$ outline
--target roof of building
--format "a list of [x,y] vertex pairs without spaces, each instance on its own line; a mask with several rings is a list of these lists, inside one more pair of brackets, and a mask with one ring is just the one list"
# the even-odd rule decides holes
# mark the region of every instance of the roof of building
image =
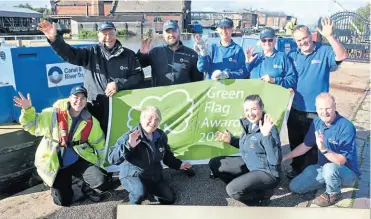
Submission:
[[115,9],[114,13],[131,12],[182,12],[184,6],[183,1],[177,0],[170,1],[152,0],[151,1],[145,0],[138,1],[128,0],[120,0],[122,1],[117,1],[117,3],[116,7],[112,7]]
[[142,15],[118,15],[114,16],[87,16],[89,17],[83,16],[79,16],[71,17],[71,20],[78,22],[95,22],[100,23],[105,21],[118,22],[141,22],[144,20],[144,16]]
[[261,11],[261,13],[267,16],[274,17],[282,17],[287,15],[283,12],[273,12],[265,11]]
[[42,14],[38,12],[34,11],[30,9],[24,8],[12,7],[1,5],[0,8],[0,17],[25,17],[38,18],[42,17]]

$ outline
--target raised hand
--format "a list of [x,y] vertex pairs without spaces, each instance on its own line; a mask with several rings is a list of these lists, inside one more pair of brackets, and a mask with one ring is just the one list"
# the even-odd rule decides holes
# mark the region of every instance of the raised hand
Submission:
[[31,101],[30,94],[27,94],[27,100],[20,91],[19,93],[18,91],[19,97],[16,96],[15,95],[13,99],[15,103],[14,105],[17,107],[19,107],[23,109],[30,109],[28,108],[32,107],[32,103]]
[[251,47],[247,47],[245,51],[246,61],[246,63],[250,63],[256,59],[257,55],[258,54],[253,55],[254,53],[254,49]]
[[197,34],[193,37],[195,38],[194,50],[199,54],[202,56],[206,56],[207,54],[207,42],[203,40],[199,34]]
[[140,49],[140,53],[145,54],[149,53],[149,52],[152,48],[151,41],[152,43],[152,38],[146,38],[143,40],[142,41]]
[[325,37],[329,37],[332,36],[333,32],[333,23],[330,18],[326,17],[322,17],[321,22],[322,26],[322,30],[318,27],[316,27],[317,31],[323,36]]
[[202,40],[200,35],[199,34],[195,34],[194,39],[195,37],[195,42],[197,43],[201,42],[199,41]]
[[231,137],[232,137],[230,133],[227,131],[222,131],[224,132],[217,131],[216,134],[216,140],[219,141],[227,143],[230,143],[231,141]]
[[139,144],[140,140],[140,134],[139,130],[137,130],[133,131],[133,132],[129,134],[129,143],[130,147],[134,148]]
[[260,130],[263,136],[269,136],[271,133],[272,127],[273,129],[274,124],[272,120],[268,114],[265,114],[264,117],[264,124],[262,124],[262,120],[259,121],[259,124]]
[[44,33],[44,34],[50,41],[54,41],[56,39],[57,31],[56,24],[54,23],[51,24],[51,23],[45,20],[38,24],[38,30],[39,30]]
[[326,148],[324,144],[324,136],[322,132],[320,131],[315,131],[316,143],[319,150],[319,151],[323,151],[327,149]]

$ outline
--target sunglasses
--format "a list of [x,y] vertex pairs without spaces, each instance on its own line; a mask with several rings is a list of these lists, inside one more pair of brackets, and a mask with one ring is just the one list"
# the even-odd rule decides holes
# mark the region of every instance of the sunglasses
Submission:
[[273,42],[273,39],[261,39],[261,42],[265,43],[268,42]]

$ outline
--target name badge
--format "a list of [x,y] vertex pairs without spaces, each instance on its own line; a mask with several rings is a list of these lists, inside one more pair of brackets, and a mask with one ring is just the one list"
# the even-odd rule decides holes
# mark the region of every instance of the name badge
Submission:
[[312,59],[311,64],[320,64],[321,62],[321,60],[313,60]]

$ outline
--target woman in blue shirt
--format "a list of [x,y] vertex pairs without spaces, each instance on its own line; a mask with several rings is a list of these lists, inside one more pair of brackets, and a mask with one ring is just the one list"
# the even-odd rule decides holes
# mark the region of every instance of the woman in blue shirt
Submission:
[[232,39],[233,25],[233,21],[228,18],[224,18],[218,23],[217,31],[221,39],[220,43],[216,44],[212,44],[210,48],[207,47],[206,43],[201,39],[199,35],[195,35],[195,50],[199,54],[197,66],[199,71],[206,73],[206,79],[211,79],[216,80],[229,78],[232,79],[241,79],[246,78],[245,59],[245,55],[242,47],[235,43]]
[[267,27],[261,31],[260,36],[260,44],[264,51],[253,55],[253,51],[250,47],[246,49],[246,67],[247,71],[250,75],[250,79],[260,79],[273,84],[277,84],[283,87],[292,89],[296,88],[297,80],[297,75],[294,68],[292,62],[288,58],[286,54],[275,49],[276,39],[275,32],[271,27]]
[[230,144],[240,150],[241,156],[223,156],[212,158],[209,163],[212,177],[218,177],[227,184],[226,189],[229,196],[250,206],[261,205],[267,204],[273,194],[273,190],[280,182],[279,174],[282,157],[279,134],[269,115],[264,113],[264,106],[261,98],[257,95],[249,95],[244,101],[244,113],[246,118],[240,120],[243,130],[240,138],[232,136],[230,132],[226,131],[216,133],[216,140]]

